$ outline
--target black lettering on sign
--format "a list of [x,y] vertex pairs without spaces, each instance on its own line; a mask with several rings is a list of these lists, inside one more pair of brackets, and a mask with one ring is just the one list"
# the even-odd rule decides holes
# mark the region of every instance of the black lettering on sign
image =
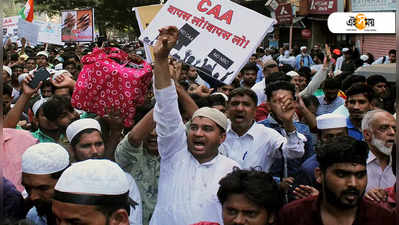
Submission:
[[181,27],[179,31],[179,37],[176,44],[174,48],[178,50],[179,50],[184,46],[188,46],[200,33],[192,27],[187,23]]
[[216,62],[223,67],[223,68],[227,70],[234,62],[222,53],[217,50],[218,49],[214,49],[209,53],[208,57],[215,61]]

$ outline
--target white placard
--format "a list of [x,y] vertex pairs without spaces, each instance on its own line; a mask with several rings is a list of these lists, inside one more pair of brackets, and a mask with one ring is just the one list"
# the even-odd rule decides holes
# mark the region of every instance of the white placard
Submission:
[[18,36],[19,38],[23,38],[23,37],[32,45],[37,45],[38,39],[39,29],[39,25],[29,22],[26,21],[22,19],[19,19],[18,24]]
[[3,43],[9,39],[11,38],[11,41],[16,42],[18,38],[18,21],[20,17],[19,16],[15,16],[13,17],[9,17],[3,18],[2,28],[3,36]]
[[176,58],[182,60],[187,64],[192,65],[216,79],[229,85],[261,42],[267,33],[271,32],[276,21],[228,0],[169,0],[163,7],[147,28],[141,35],[139,39],[149,45],[154,45],[159,34],[158,30],[163,27],[173,25],[179,29],[179,39],[175,47],[171,50],[171,55]]
[[50,23],[42,21],[35,21],[37,20],[33,21],[35,24],[39,25],[39,29],[38,40],[40,42],[58,45],[64,45],[64,42],[61,41],[61,26],[60,24]]

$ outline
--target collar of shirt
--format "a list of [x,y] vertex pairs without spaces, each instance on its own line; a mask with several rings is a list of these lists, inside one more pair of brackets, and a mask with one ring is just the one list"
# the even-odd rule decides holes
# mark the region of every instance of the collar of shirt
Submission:
[[[367,164],[369,164],[373,162],[374,160],[379,166],[379,163],[376,156],[373,154],[371,150],[370,149],[367,160]],[[389,160],[388,166],[391,166],[392,160],[391,156],[390,155]]]
[[218,162],[221,158],[222,157],[221,154],[218,153],[213,159],[207,162],[203,163],[200,163],[190,152],[191,158],[195,164],[196,167],[209,167],[217,163],[218,163]]
[[254,139],[256,134],[257,134],[256,129],[256,123],[254,120],[253,123],[249,129],[244,135],[240,136],[231,128],[231,123],[232,122],[228,123],[227,133],[229,133],[234,136],[240,138],[238,137],[243,137],[247,135],[251,137],[253,139]]

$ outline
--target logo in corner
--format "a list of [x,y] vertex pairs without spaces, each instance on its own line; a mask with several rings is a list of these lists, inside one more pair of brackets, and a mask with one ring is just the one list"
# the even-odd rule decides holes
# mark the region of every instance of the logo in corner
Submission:
[[368,18],[362,13],[360,13],[355,16],[350,16],[346,23],[348,26],[355,27],[359,30],[363,30],[367,27],[368,28],[374,27],[375,25],[375,19],[373,18]]

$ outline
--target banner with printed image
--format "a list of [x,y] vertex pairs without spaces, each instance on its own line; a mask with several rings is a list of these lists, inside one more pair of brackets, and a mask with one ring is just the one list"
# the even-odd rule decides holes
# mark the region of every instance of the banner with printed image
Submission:
[[64,42],[93,42],[95,38],[94,35],[94,9],[83,9],[81,10],[70,10],[61,12],[61,40]]
[[179,29],[179,39],[176,45],[171,51],[171,55],[175,58],[195,67],[213,78],[227,84],[231,83],[252,54],[266,35],[273,30],[273,26],[276,22],[274,19],[266,17],[256,12],[235,3],[229,0],[169,0],[163,7],[147,28],[141,35],[139,39],[148,45],[154,45],[159,34],[159,28],[173,25]]

